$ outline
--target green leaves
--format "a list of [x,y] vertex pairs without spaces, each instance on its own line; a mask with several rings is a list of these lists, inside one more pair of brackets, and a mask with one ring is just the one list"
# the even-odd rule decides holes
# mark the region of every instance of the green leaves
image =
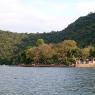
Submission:
[[44,44],[44,40],[42,39],[38,39],[36,43],[37,46],[43,45]]

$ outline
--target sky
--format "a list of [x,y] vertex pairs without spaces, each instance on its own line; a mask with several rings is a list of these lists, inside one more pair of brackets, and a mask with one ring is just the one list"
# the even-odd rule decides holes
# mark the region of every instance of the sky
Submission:
[[84,16],[91,12],[95,12],[95,0],[0,0],[0,29],[3,30],[7,30],[12,32],[27,33],[35,33],[39,32],[40,33],[44,32],[57,31],[63,30],[65,28],[71,23],[73,22],[81,16]]

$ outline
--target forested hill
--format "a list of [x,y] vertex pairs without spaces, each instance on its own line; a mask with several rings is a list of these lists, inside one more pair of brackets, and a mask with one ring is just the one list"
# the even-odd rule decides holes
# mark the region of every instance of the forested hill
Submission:
[[81,17],[76,20],[76,21],[69,25],[68,26],[67,28],[61,31],[56,31],[58,32],[53,31],[49,33],[35,34],[31,34],[26,38],[28,39],[24,39],[24,43],[28,44],[26,45],[30,44],[34,44],[37,39],[40,38],[42,38],[46,41],[44,42],[51,43],[58,43],[66,39],[69,39],[74,40],[78,42],[79,46],[84,46],[82,47],[90,45],[95,43],[95,13],[91,13],[86,16]]
[[22,33],[20,34],[21,33],[17,34],[19,33],[14,33],[6,31],[4,31],[0,30],[0,61],[4,61],[1,63],[8,61],[10,61],[10,58],[14,56],[12,55],[17,52],[18,52],[19,48],[18,46],[21,42],[22,39],[26,37],[26,35]]
[[66,40],[71,39],[69,40],[74,40],[79,43],[77,44],[80,46],[87,46],[93,44],[95,44],[95,13],[91,13],[86,16],[81,17],[76,20],[76,21],[69,25],[68,26],[67,28],[61,31],[53,31],[49,33],[39,33],[35,34],[31,33],[32,34],[20,33],[14,33],[6,31],[4,31],[0,30],[0,59],[5,61],[5,59],[8,60],[16,54],[20,52],[27,47],[32,45],[32,46],[36,44],[37,39],[42,38],[47,43],[58,43],[64,41],[66,38]]
[[60,35],[61,34],[64,36],[63,39],[72,39],[78,42],[81,46],[85,46],[93,44],[95,44],[95,13],[91,13],[86,16],[81,17],[77,19],[74,23],[70,24],[65,30],[60,31]]

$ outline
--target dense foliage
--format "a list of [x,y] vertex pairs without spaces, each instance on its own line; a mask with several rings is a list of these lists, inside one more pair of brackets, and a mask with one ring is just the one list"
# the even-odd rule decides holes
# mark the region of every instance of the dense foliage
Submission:
[[12,32],[4,31],[0,30],[0,64],[9,64],[11,59],[14,55],[15,54],[20,51],[20,48],[18,47],[21,42],[22,39],[26,37],[26,35],[24,34],[10,33]]
[[49,44],[43,43],[43,40],[42,39],[38,39],[37,42],[41,41],[40,42],[40,44],[36,46],[29,48],[26,49],[20,54],[18,59],[20,60],[16,61],[22,64],[45,64],[43,65],[48,64],[62,64],[66,66],[69,66],[76,63],[76,60],[79,59],[85,60],[92,57],[92,54],[95,52],[94,47],[79,48],[77,45],[77,43],[73,40],[64,40],[63,42],[56,44]]
[[[0,64],[10,64],[27,63],[35,63],[33,62],[40,63],[65,63],[69,60],[72,60],[72,57],[77,57],[81,56],[79,55],[80,53],[82,58],[85,59],[89,57],[90,56],[95,57],[95,50],[94,46],[95,42],[95,36],[94,38],[95,32],[95,13],[91,13],[86,16],[82,17],[81,17],[75,21],[75,22],[71,24],[65,29],[61,31],[53,31],[49,33],[35,33],[37,34],[29,33],[31,34],[23,33],[13,33],[8,31],[4,31],[0,30]],[[73,46],[73,49],[71,45],[69,48],[71,49],[68,51],[68,47],[65,46],[67,45],[63,45],[63,43],[65,44],[67,43],[62,41],[67,40],[71,41],[72,42],[68,42],[73,44],[77,43],[77,45]],[[36,54],[36,51],[40,51],[37,54],[40,52],[41,56],[40,60],[38,55],[33,55],[34,54]],[[28,53],[32,53],[31,57],[29,57]],[[35,59],[37,56],[39,60],[35,60]],[[67,54],[67,51],[71,53],[69,54]],[[89,52],[90,50],[90,54],[89,56]],[[28,60],[26,58],[27,56]],[[89,48],[87,47],[90,46]],[[84,52],[79,52],[82,51]],[[73,39],[73,43],[72,41]],[[38,40],[39,39],[41,40]],[[34,52],[31,52],[32,51]],[[41,61],[42,60],[44,61]]]

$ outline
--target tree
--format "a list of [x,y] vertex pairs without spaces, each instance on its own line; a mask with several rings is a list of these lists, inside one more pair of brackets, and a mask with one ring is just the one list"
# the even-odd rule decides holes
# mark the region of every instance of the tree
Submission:
[[32,60],[30,62],[35,64],[39,64],[40,60],[40,57],[41,51],[39,47],[32,47],[34,48],[27,49],[26,52],[26,57],[28,60]]
[[45,44],[39,47],[41,51],[41,54],[40,54],[42,62],[40,63],[45,64],[53,63],[51,62],[52,60],[51,61],[54,51],[53,53],[52,45],[48,44],[50,45],[46,44]]
[[43,45],[44,44],[44,40],[42,39],[38,39],[36,43],[37,46]]
[[91,58],[95,58],[95,45],[91,47],[90,52],[90,56]]
[[57,45],[58,50],[57,48],[57,50],[58,62],[62,64],[69,65],[71,65],[73,62],[74,64],[74,62],[76,58],[77,56],[78,58],[80,51],[79,53],[79,48],[77,47],[77,43],[73,40],[65,40],[65,41]]
[[90,52],[91,48],[87,47],[82,49],[81,48],[81,53],[82,55],[81,56],[83,60],[85,60],[89,58],[90,54]]

